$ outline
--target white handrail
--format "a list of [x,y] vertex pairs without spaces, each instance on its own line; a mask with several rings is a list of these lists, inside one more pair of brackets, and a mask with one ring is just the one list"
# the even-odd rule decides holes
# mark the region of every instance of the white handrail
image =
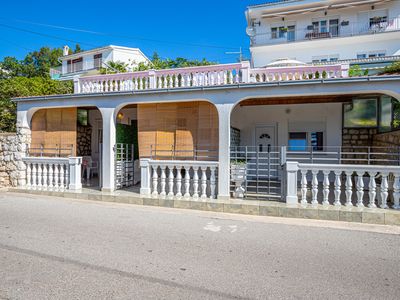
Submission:
[[81,170],[82,158],[80,157],[59,158],[45,157],[25,157],[23,160],[26,166],[26,183],[22,188],[33,190],[60,191],[71,190],[78,190],[82,188],[81,179]]
[[[400,209],[400,166],[362,165],[317,164],[306,164],[290,161],[286,163],[286,202],[290,204],[297,204],[299,201],[298,192],[300,192],[300,202],[303,206],[308,204],[315,205],[322,204],[327,206],[332,205],[337,206],[341,206],[343,201],[346,206],[350,207],[354,206],[353,201],[353,197],[357,207],[363,207],[366,201],[369,208],[374,208],[378,206],[385,209],[389,208],[388,203],[388,198],[393,197],[393,209]],[[300,173],[300,186],[298,189],[298,173]]]
[[217,197],[217,176],[218,162],[208,161],[165,160],[140,159],[141,171],[141,185],[140,194],[145,197],[159,198],[164,199],[206,199],[208,198],[213,199]]

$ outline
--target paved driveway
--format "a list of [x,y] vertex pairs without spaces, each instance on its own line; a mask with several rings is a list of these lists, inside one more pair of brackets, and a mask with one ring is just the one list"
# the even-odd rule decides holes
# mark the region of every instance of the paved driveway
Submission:
[[235,299],[295,299],[302,298],[325,299],[400,299],[400,229],[396,227],[273,218],[222,214],[193,211],[74,200],[2,192],[0,196],[0,299]]

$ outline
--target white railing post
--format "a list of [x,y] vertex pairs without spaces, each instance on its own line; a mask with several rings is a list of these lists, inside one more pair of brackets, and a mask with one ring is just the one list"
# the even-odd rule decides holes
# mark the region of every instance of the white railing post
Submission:
[[151,89],[155,89],[157,87],[156,80],[156,71],[154,70],[149,70],[149,88]]
[[75,94],[77,94],[81,93],[81,89],[79,76],[77,75],[75,75],[73,79],[74,91]]
[[394,175],[393,192],[394,203],[393,208],[396,209],[400,209],[400,173],[395,173]]
[[250,81],[250,62],[248,61],[242,61],[241,64],[241,69],[240,67],[241,75],[241,82],[245,83],[249,83]]
[[70,157],[68,158],[69,170],[69,186],[68,186],[70,190],[78,190],[82,189],[81,176],[81,170],[82,158],[80,157]]
[[140,159],[141,179],[140,195],[142,196],[146,196],[147,197],[151,195],[151,172],[149,163],[149,159]]
[[286,179],[286,203],[289,204],[298,204],[297,187],[297,173],[299,169],[298,164],[298,162],[293,162],[289,161],[285,163]]

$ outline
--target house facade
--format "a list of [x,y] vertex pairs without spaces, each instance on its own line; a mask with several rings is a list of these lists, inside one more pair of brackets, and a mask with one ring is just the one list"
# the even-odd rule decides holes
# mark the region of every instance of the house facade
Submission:
[[50,70],[51,78],[59,80],[72,80],[74,76],[79,76],[99,74],[100,69],[109,67],[109,62],[121,62],[126,64],[131,71],[136,66],[140,63],[148,63],[151,61],[137,48],[133,48],[111,45],[103,47],[89,50],[73,54],[68,54],[69,46],[64,46],[64,55],[58,59],[61,63],[60,68]]
[[[18,106],[18,128],[29,135],[30,143],[26,158],[26,179],[22,184],[26,189],[51,190],[80,189],[83,184],[109,193],[119,189],[137,186],[141,197],[160,199],[190,199],[194,200],[240,198],[285,201],[291,203],[381,207],[399,207],[400,189],[400,160],[398,138],[400,106],[400,75],[382,75],[349,77],[349,63],[332,61],[328,64],[315,64],[286,59],[261,67],[255,67],[249,62],[186,68],[76,77],[74,81],[74,94],[14,99]],[[285,5],[301,2],[317,2],[313,1],[283,1]],[[383,43],[376,41],[372,47],[384,47]],[[383,3],[397,1],[368,1]],[[285,46],[293,50],[292,43]]]
[[344,60],[375,58],[400,55],[400,50],[398,41],[400,37],[400,2],[383,0],[366,1],[330,0],[295,0],[291,1],[275,1],[265,4],[250,6],[246,12],[248,26],[246,30],[251,42],[250,47],[254,67],[262,67],[277,59],[284,58],[290,58],[306,62],[332,62]]

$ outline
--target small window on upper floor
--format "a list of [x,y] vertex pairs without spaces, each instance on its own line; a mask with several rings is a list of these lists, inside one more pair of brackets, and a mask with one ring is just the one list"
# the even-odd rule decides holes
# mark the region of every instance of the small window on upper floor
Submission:
[[360,53],[362,54],[357,54],[357,59],[362,59],[367,58],[367,54],[365,53]]
[[95,54],[94,57],[94,68],[100,68],[102,65],[102,55],[101,53],[99,54]]
[[271,39],[277,39],[278,37],[278,28],[276,27],[272,28],[271,29]]

